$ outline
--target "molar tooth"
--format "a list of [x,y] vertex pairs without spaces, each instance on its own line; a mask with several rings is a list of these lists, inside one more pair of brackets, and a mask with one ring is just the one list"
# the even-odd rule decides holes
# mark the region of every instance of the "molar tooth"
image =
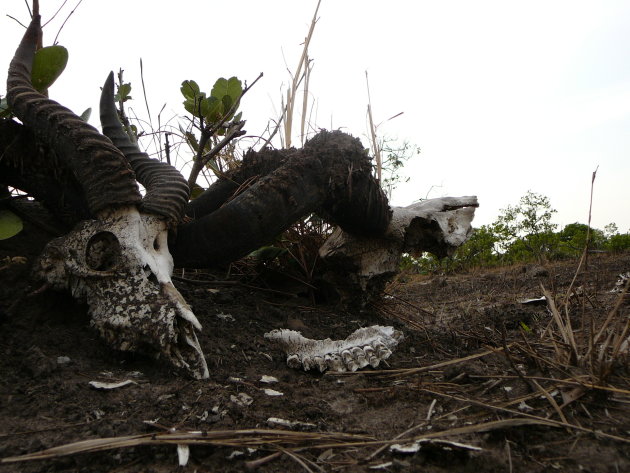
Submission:
[[287,358],[287,365],[292,368],[300,368],[303,366],[302,362],[297,354],[290,354]]
[[365,357],[365,353],[361,347],[353,347],[351,350],[353,356],[357,363],[360,369],[368,365],[369,363]]
[[378,340],[373,343],[373,346],[376,352],[376,356],[381,360],[383,360],[387,359],[391,355],[391,351],[379,340]]
[[336,353],[326,354],[325,359],[326,363],[329,369],[342,372],[346,371],[346,368],[342,361],[341,356]]
[[370,345],[367,345],[363,347],[365,354],[365,356],[368,362],[371,366],[375,368],[379,365],[380,361],[380,360],[376,355],[374,348]]
[[302,364],[303,368],[305,371],[309,371],[311,368],[315,366],[315,362],[308,356],[304,356],[302,359]]
[[359,366],[353,357],[352,353],[348,350],[342,350],[341,355],[343,362],[347,369],[353,372],[357,370]]
[[315,367],[316,365],[320,372],[324,372],[327,369],[324,357],[320,356],[316,356],[314,357],[313,358],[313,363]]

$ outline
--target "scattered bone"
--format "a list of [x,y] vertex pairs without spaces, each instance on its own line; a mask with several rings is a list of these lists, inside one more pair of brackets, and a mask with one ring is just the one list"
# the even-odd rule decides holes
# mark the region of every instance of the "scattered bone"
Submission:
[[281,392],[271,389],[266,388],[262,390],[266,395],[271,396],[282,396],[285,395]]
[[71,359],[67,356],[58,356],[56,361],[58,365],[64,365],[70,363]]
[[547,300],[545,296],[542,296],[538,298],[534,298],[519,300],[520,304],[527,305],[545,305],[547,304]]
[[90,381],[88,384],[95,389],[102,390],[109,390],[116,389],[132,384],[138,384],[138,382],[128,379],[120,382],[109,382]]
[[231,401],[241,407],[246,407],[252,404],[253,402],[253,398],[245,393],[242,392],[237,395],[231,395],[230,398]]
[[390,468],[393,464],[394,463],[390,461],[388,462],[370,466],[369,469],[376,470],[382,470]]
[[215,316],[221,320],[230,322],[234,322],[235,320],[235,319],[232,314],[219,313]]
[[355,371],[369,365],[375,368],[392,354],[392,350],[403,338],[402,333],[389,326],[380,326],[376,325],[359,329],[343,340],[314,340],[303,337],[300,332],[285,329],[273,330],[263,336],[279,344],[287,355],[287,365],[292,368],[300,368],[306,371],[317,368],[321,373],[328,369],[336,371]]
[[190,454],[190,450],[188,445],[184,444],[178,444],[177,447],[177,451],[179,466],[183,467],[186,466],[189,460]]
[[482,451],[482,448],[467,444],[439,439],[428,439],[417,439],[411,443],[403,444],[394,444],[389,447],[390,451],[401,453],[418,453],[424,444],[435,447],[439,447],[445,449],[459,449],[475,451]]
[[630,278],[630,271],[627,272],[619,274],[618,278],[613,289],[608,292],[614,293],[617,293],[622,292],[627,282]]
[[267,424],[272,427],[279,426],[288,428],[292,429],[305,430],[311,430],[316,429],[317,426],[315,424],[297,421],[292,421],[280,418],[272,417],[267,419]]
[[278,383],[278,379],[272,376],[267,375],[263,375],[260,380],[260,382],[268,384]]

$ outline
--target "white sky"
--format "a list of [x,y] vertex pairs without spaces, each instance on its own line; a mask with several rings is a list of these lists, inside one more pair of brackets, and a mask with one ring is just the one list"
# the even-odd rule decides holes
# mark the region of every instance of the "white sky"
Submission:
[[[492,223],[500,209],[517,202],[528,190],[547,195],[557,212],[556,223],[587,222],[591,175],[599,164],[594,193],[592,224],[598,228],[615,221],[623,233],[630,230],[628,189],[630,172],[630,1],[485,1],[323,0],[310,50],[314,63],[310,91],[316,110],[310,121],[314,127],[341,129],[361,138],[367,148],[365,70],[369,73],[372,108],[382,134],[419,145],[423,150],[403,170],[412,180],[394,193],[393,204],[402,206],[423,197],[478,195],[480,203],[474,225]],[[235,75],[250,83],[263,71],[265,75],[245,97],[242,107],[249,135],[263,134],[269,118],[278,117],[281,88],[288,83],[287,67],[295,69],[317,0],[241,0],[237,2],[214,1],[84,0],[60,33],[59,42],[70,50],[69,66],[49,94],[78,113],[91,105],[95,124],[99,90],[108,72],[122,67],[133,86],[134,110],[146,117],[140,82],[139,59],[143,59],[145,84],[154,122],[163,104],[162,122],[184,112],[179,89],[182,80],[195,79],[208,92],[217,77]],[[23,31],[7,14],[29,22],[24,0],[0,0],[0,63],[7,65]],[[50,44],[74,3],[67,7],[44,31],[45,44]],[[45,22],[63,1],[40,0]],[[401,111],[405,114],[386,123],[386,119]]]

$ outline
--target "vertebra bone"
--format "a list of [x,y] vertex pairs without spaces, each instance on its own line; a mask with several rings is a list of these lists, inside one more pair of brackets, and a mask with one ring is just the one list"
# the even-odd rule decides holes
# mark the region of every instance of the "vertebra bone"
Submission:
[[287,366],[294,368],[301,368],[307,371],[316,367],[321,373],[327,369],[338,371],[355,371],[369,365],[375,368],[392,354],[392,350],[403,338],[402,333],[389,326],[382,326],[376,325],[359,329],[343,340],[314,340],[303,337],[301,333],[293,330],[283,329],[274,330],[265,334],[265,337],[280,345],[287,355]]

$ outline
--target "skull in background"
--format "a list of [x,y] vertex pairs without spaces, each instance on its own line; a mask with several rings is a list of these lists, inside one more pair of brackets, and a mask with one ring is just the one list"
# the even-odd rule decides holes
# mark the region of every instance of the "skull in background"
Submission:
[[74,297],[83,298],[87,301],[92,324],[109,344],[119,350],[144,352],[159,357],[165,357],[175,366],[183,369],[196,378],[207,378],[209,374],[205,359],[195,333],[201,326],[192,311],[171,281],[173,262],[167,246],[167,226],[164,220],[153,215],[141,214],[133,205],[111,211],[97,220],[82,221],[67,235],[51,241],[46,247],[35,266],[34,275],[54,288],[70,290]]

